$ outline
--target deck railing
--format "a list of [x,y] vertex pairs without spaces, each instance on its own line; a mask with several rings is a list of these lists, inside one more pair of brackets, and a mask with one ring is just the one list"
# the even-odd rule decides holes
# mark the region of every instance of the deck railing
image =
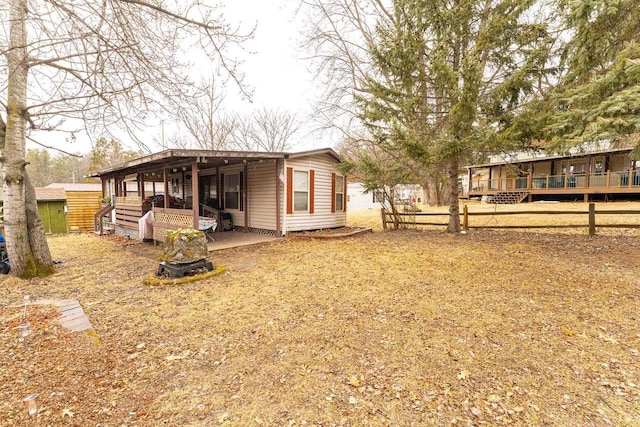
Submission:
[[541,177],[518,177],[495,179],[473,179],[471,182],[471,193],[478,192],[498,191],[505,190],[547,190],[551,191],[594,188],[618,190],[619,189],[640,189],[640,170],[631,170],[626,171],[608,172],[589,174],[574,174],[548,175]]
[[94,231],[100,235],[104,235],[104,230],[106,226],[104,218],[108,215],[114,210],[114,206],[110,205],[106,205],[101,208],[101,210],[94,214]]
[[129,228],[138,229],[138,220],[143,216],[142,203],[135,204],[131,202],[129,203],[118,203],[118,198],[116,198],[115,211],[116,221],[116,225],[123,226]]

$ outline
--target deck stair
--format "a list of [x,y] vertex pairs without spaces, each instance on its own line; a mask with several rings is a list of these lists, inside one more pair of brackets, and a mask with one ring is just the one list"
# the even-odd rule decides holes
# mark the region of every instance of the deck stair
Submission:
[[520,203],[529,195],[529,191],[500,191],[496,194],[490,197],[486,202],[496,204],[516,204]]
[[108,205],[101,209],[101,210],[94,214],[94,233],[100,235],[110,234],[114,232],[115,228],[105,217],[111,213],[114,209],[114,206]]

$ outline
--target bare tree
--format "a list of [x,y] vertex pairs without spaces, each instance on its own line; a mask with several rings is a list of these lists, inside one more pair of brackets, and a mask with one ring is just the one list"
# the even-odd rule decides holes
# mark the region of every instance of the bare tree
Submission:
[[[311,52],[310,60],[316,69],[316,78],[325,84],[326,91],[316,106],[315,116],[323,130],[330,129],[337,132],[343,141],[362,141],[367,145],[373,144],[373,138],[363,128],[358,116],[357,97],[366,95],[367,90],[361,84],[373,70],[370,50],[376,43],[376,29],[393,25],[396,18],[390,2],[379,0],[354,1],[350,0],[303,0],[303,5],[308,14],[309,25],[305,35],[305,48]],[[442,164],[432,164],[427,168],[412,162],[414,182],[421,182],[426,190],[427,202],[432,205],[442,205],[448,203],[449,199],[445,191],[446,180],[442,172]],[[392,76],[381,74],[379,78],[388,83]]]
[[[194,145],[201,149],[216,150],[229,149],[231,136],[235,129],[236,116],[224,115],[221,107],[224,100],[224,92],[226,81],[219,85],[214,77],[200,87],[193,97],[185,100],[185,107],[178,111],[177,116],[181,128],[185,128],[186,136],[179,129],[176,136],[171,141],[174,145],[183,146],[190,146]],[[191,139],[193,143],[188,142],[187,138]]]
[[308,23],[303,47],[310,52],[310,59],[316,71],[316,80],[323,84],[325,92],[316,107],[314,114],[322,129],[336,130],[343,139],[357,139],[361,129],[356,115],[357,111],[354,95],[362,91],[360,83],[371,69],[371,61],[368,50],[375,42],[376,25],[383,21],[391,22],[393,18],[392,12],[382,0],[355,1],[351,0],[302,0],[302,10],[307,11]]
[[300,123],[295,114],[284,111],[262,108],[257,110],[248,116],[236,116],[234,130],[231,143],[234,149],[252,151],[279,152],[285,151],[289,148],[291,138],[300,130]]
[[[228,51],[229,46],[239,45],[253,34],[251,30],[245,34],[225,23],[219,9],[203,0],[176,2],[173,7],[160,0],[9,0],[9,19],[2,19],[0,37],[0,88],[7,99],[1,103],[6,110],[6,134],[1,140],[6,240],[13,273],[20,277],[44,276],[53,272],[53,266],[35,204],[35,196],[25,171],[25,141],[29,132],[52,130],[66,130],[73,133],[80,123],[86,131],[95,136],[113,137],[113,132],[126,132],[143,146],[136,133],[157,110],[179,111],[183,100],[196,93],[189,72],[192,67],[186,60],[197,50],[216,62],[243,92],[242,77]],[[0,114],[0,127],[4,129],[5,121]],[[0,13],[6,13],[6,7],[3,3]]]

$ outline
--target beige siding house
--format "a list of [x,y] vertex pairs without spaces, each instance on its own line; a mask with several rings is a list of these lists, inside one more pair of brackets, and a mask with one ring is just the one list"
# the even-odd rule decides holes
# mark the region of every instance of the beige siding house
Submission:
[[212,216],[218,220],[218,231],[222,231],[222,214],[230,214],[236,230],[278,236],[292,232],[342,227],[346,225],[346,179],[335,167],[341,160],[331,148],[294,153],[278,153],[195,150],[168,150],[95,172],[92,176],[102,178],[104,195],[112,196],[116,231],[135,237],[139,219],[151,209],[154,213],[154,238],[161,241],[167,230],[185,227],[198,227],[203,217]]

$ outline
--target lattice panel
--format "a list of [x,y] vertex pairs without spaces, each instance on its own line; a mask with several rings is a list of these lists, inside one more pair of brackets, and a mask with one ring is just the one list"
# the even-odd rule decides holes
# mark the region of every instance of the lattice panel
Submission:
[[193,228],[193,218],[191,215],[187,215],[174,213],[164,213],[154,212],[154,222],[159,222],[161,223],[174,225],[178,228]]
[[154,230],[153,232],[154,240],[164,242],[166,237],[167,230],[175,230],[181,228],[193,228],[193,218],[191,215],[187,215],[175,213],[156,212],[154,214]]
[[277,234],[275,230],[269,230],[257,228],[249,227],[248,230],[250,233],[254,234],[272,236],[277,237]]

